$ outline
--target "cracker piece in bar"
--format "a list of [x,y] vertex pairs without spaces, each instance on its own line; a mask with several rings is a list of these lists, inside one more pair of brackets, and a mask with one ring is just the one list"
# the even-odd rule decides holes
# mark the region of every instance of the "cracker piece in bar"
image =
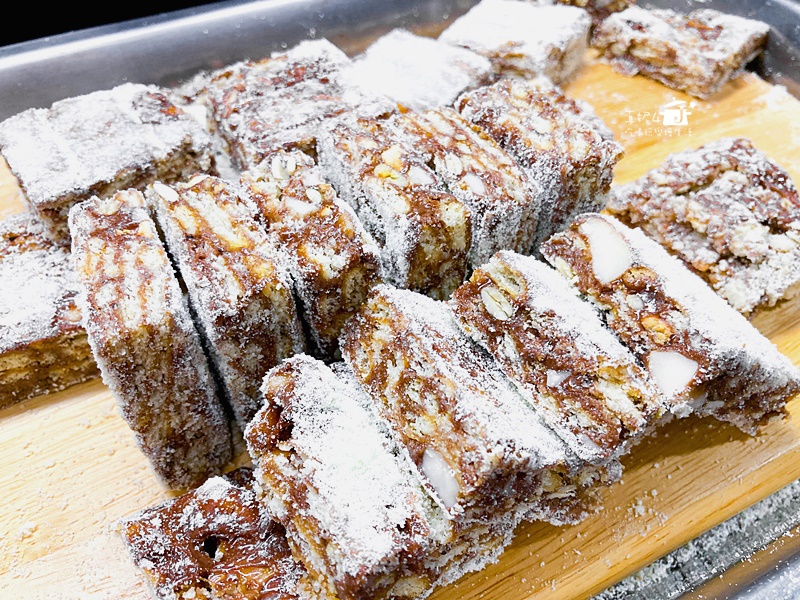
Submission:
[[379,244],[385,280],[396,286],[415,290],[440,299],[446,298],[463,280],[466,275],[471,238],[471,219],[469,209],[449,192],[426,163],[426,157],[396,133],[385,121],[359,118],[340,123],[320,137],[319,158],[324,175],[336,189],[340,197],[353,207],[365,227]]
[[117,528],[125,543],[132,562],[141,571],[153,600],[256,600],[298,600],[298,581],[306,572],[292,557],[283,527],[270,519],[260,504],[250,483],[241,481],[249,476],[234,472],[230,475],[211,477],[197,489],[125,517],[117,523]]
[[274,518],[284,526],[294,555],[307,568],[308,576],[304,581],[311,597],[348,599],[421,598],[429,594],[440,575],[442,557],[454,532],[451,521],[424,488],[405,456],[400,452],[357,390],[322,362],[305,355],[297,355],[270,371],[263,383],[264,406],[246,430],[245,437],[255,465],[263,502]]
[[240,180],[241,194],[253,206],[274,240],[276,249],[291,276],[301,312],[308,327],[315,355],[325,360],[332,360],[338,355],[338,338],[344,323],[364,301],[370,288],[381,280],[380,251],[372,237],[368,234],[350,206],[339,198],[310,157],[298,151],[271,154],[259,165],[243,173]]
[[515,0],[482,0],[441,33],[439,40],[471,50],[486,57],[491,61],[498,76],[517,76],[523,78],[545,76],[558,84],[568,81],[582,66],[588,49],[591,19],[585,11],[577,7],[558,5],[541,5]]
[[345,328],[342,338],[342,356],[372,397],[377,412],[384,418],[454,520],[513,521],[521,514],[558,523],[576,521],[595,505],[600,484],[618,476],[618,463],[612,461],[598,468],[578,459],[517,392],[489,355],[474,344],[458,327],[447,305],[417,293],[382,285],[374,287],[367,302]]
[[449,304],[464,331],[492,355],[501,369],[527,400],[580,458],[598,464],[623,454],[653,426],[663,411],[664,401],[658,389],[631,353],[604,324],[596,309],[577,296],[577,290],[553,269],[537,259],[502,250],[473,272],[471,278],[454,292]]
[[722,12],[709,8],[700,9],[684,14],[668,9],[654,9],[632,6],[624,11],[611,15],[595,28],[591,43],[611,63],[615,70],[629,76],[639,73],[673,88],[700,98],[706,98],[717,91],[763,51],[770,29],[769,25],[760,21]]
[[24,111],[0,123],[0,149],[31,207],[45,225],[49,236],[60,242],[68,242],[67,216],[71,206],[92,196],[109,197],[117,191],[132,188],[143,189],[155,180],[170,182],[185,178],[197,172],[212,172],[215,167],[211,137],[196,120],[174,104],[165,91],[158,87],[129,83],[116,87],[58,101],[49,108],[35,108]]
[[436,173],[446,184],[450,192],[470,209],[472,225],[472,244],[469,255],[471,266],[484,264],[497,250],[509,249],[528,254],[533,244],[541,193],[540,189],[499,145],[496,141],[478,129],[452,108],[447,107],[423,112],[408,112],[394,116],[392,121],[416,149],[426,154]]
[[541,248],[545,258],[603,311],[608,325],[646,367],[666,398],[669,410],[678,417],[694,413],[714,416],[752,434],[771,418],[785,416],[785,403],[800,391],[800,370],[746,319],[681,262],[640,230],[629,228],[613,217],[599,214],[586,214],[578,217],[568,229],[551,237]]
[[34,396],[59,391],[76,384],[99,376],[75,300],[78,290],[69,250],[47,238],[40,222],[32,213],[23,213],[0,221],[0,335],[0,409]]
[[661,164],[633,182],[612,188],[606,211],[628,225],[640,228],[704,279],[735,308],[747,316],[759,308],[773,306],[780,301],[795,296],[800,289],[800,198],[791,177],[748,140],[741,138],[726,138],[695,148],[671,155]]
[[427,37],[416,35],[404,29],[395,29],[375,41],[359,56],[354,59],[352,66],[345,70],[344,75],[346,81],[369,94],[387,97],[406,110],[421,110],[449,105],[464,91],[490,82],[493,76],[491,62],[480,54]]
[[601,210],[605,205],[612,180],[614,167],[625,151],[615,142],[611,132],[587,104],[571,99],[550,82],[540,78],[529,81],[507,79],[462,95],[457,102],[457,109],[467,120],[480,127],[511,155],[541,189],[542,196],[533,251],[538,251],[538,245],[550,235],[568,225],[572,217],[582,212]]
[[388,99],[369,96],[342,82],[341,70],[350,64],[350,59],[337,47],[325,39],[302,42],[285,52],[276,53],[265,59],[237,63],[214,73],[202,95],[208,105],[214,129],[224,142],[236,166],[242,170],[255,166],[269,154],[277,150],[298,149],[314,155],[317,135],[323,124],[356,110],[362,116],[377,116],[389,113],[394,109]]
[[133,431],[137,442],[163,484],[174,489],[190,488],[200,484],[209,476],[220,472],[231,459],[232,452],[230,431],[223,407],[218,398],[199,335],[191,318],[188,306],[141,192],[127,189],[105,200],[95,197],[74,206],[69,215],[73,258],[79,286],[78,304],[91,347],[104,381],[114,395],[122,415]]
[[169,251],[183,279],[198,327],[208,348],[212,364],[222,382],[225,396],[242,431],[261,406],[260,383],[267,371],[282,360],[305,349],[304,339],[288,276],[278,262],[277,253],[250,206],[239,197],[237,187],[217,176],[199,175],[186,182],[169,186],[156,182],[148,191],[147,195],[165,239]]

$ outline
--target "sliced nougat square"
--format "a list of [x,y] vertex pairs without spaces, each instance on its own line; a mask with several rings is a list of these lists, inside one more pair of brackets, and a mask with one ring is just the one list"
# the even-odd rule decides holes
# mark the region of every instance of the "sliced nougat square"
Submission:
[[240,179],[241,194],[253,206],[274,240],[276,249],[291,276],[300,307],[314,346],[314,354],[325,360],[334,359],[338,353],[338,338],[344,323],[364,301],[370,288],[381,280],[380,250],[348,204],[341,200],[310,157],[298,151],[271,154],[257,166],[243,173]]
[[203,171],[213,171],[215,167],[211,137],[196,120],[176,105],[163,89],[153,86],[128,83],[116,87],[58,101],[48,108],[35,108],[24,111],[0,123],[0,148],[29,203],[46,227],[49,235],[59,242],[68,242],[67,215],[72,205],[93,196],[108,197],[117,191],[132,188],[143,189],[154,180],[175,181]]
[[454,46],[432,38],[414,34],[404,29],[395,29],[376,40],[360,55],[354,58],[352,66],[346,68],[343,74],[345,81],[372,95],[385,96],[404,109],[419,110],[450,105],[463,91],[489,83],[493,76],[491,62],[483,56],[465,48]]
[[623,148],[613,140],[613,135],[587,104],[569,98],[550,82],[540,78],[529,82],[510,78],[464,94],[457,101],[457,109],[467,120],[480,127],[511,155],[541,189],[542,196],[534,244],[535,248],[552,233],[568,225],[573,216],[582,212],[601,210],[605,204],[612,180],[614,167],[623,154]]
[[472,226],[472,243],[469,255],[471,266],[477,266],[484,263],[498,250],[509,249],[524,253],[530,252],[536,230],[541,192],[537,184],[530,179],[509,154],[502,149],[496,141],[478,129],[452,108],[447,107],[423,112],[408,112],[396,115],[391,120],[417,150],[425,153],[437,174],[446,183],[448,190],[470,210]]
[[381,247],[381,260],[386,280],[396,286],[422,292],[436,298],[445,299],[463,280],[466,275],[471,238],[471,219],[469,209],[448,191],[428,165],[424,155],[404,140],[384,121],[360,118],[340,123],[322,136],[319,142],[319,161],[325,175],[338,191],[339,195],[353,207],[364,225]]
[[245,437],[256,468],[262,500],[268,510],[285,528],[294,555],[309,571],[304,584],[311,597],[398,599],[424,598],[457,559],[451,555],[455,531],[452,522],[427,492],[404,453],[395,445],[355,382],[317,360],[300,354],[270,371],[263,383],[264,407],[248,427]]
[[413,292],[382,284],[373,289],[367,302],[345,328],[342,338],[342,356],[368,391],[378,413],[387,422],[450,514],[457,520],[512,521],[524,516],[560,523],[578,520],[596,505],[596,495],[601,483],[614,479],[620,471],[614,460],[599,468],[579,460],[517,392],[492,359],[460,330],[446,304]]
[[673,88],[704,99],[717,91],[761,52],[766,44],[770,26],[764,22],[707,8],[699,9],[686,14],[667,9],[650,9],[632,5],[624,11],[611,15],[595,28],[591,42],[618,72],[631,76],[639,73]]
[[293,48],[261,60],[240,62],[214,73],[201,97],[209,109],[210,119],[216,132],[226,145],[236,166],[242,170],[255,166],[269,153],[282,149],[297,149],[314,154],[318,132],[324,124],[356,109],[360,115],[375,116],[386,114],[395,109],[387,99],[369,96],[344,83],[341,76],[342,69],[350,64],[350,59],[331,42],[322,39],[302,42]]
[[786,415],[785,403],[800,391],[800,370],[746,319],[681,262],[640,230],[629,228],[613,217],[599,214],[586,214],[578,217],[568,229],[551,237],[541,248],[545,258],[603,311],[607,323],[645,366],[665,396],[671,412],[679,416],[695,413],[714,416],[752,434],[771,417]]
[[496,74],[500,76],[518,76],[522,78],[545,76],[559,84],[571,78],[582,66],[588,49],[591,19],[584,9],[568,6],[530,3],[517,0],[482,0],[465,14],[454,21],[438,38],[442,41],[469,49],[488,58],[494,66]]
[[167,244],[167,248],[181,274],[200,331],[207,345],[213,366],[222,382],[226,398],[242,430],[261,406],[260,381],[269,369],[283,359],[305,350],[304,339],[288,276],[277,259],[277,253],[263,228],[257,223],[254,211],[238,195],[236,186],[218,177],[200,175],[187,182],[168,186],[158,183],[149,188],[147,195]]
[[771,306],[800,292],[800,196],[789,174],[755,147],[750,140],[739,138],[725,138],[699,147],[670,155],[662,164],[631,183],[613,187],[605,211],[630,226],[638,227],[680,259],[705,280],[736,309],[747,315],[760,308]]
[[232,457],[231,435],[223,407],[219,400],[199,335],[190,316],[188,305],[140,191],[126,190],[106,199],[95,197],[74,206],[69,216],[73,258],[79,286],[78,304],[91,347],[104,381],[114,395],[123,417],[134,432],[137,442],[163,484],[176,490],[200,485],[209,476],[220,472]]
[[579,457],[593,463],[600,463],[624,453],[652,427],[663,411],[665,402],[657,388],[629,350],[605,326],[595,308],[578,297],[577,290],[553,269],[537,259],[508,251],[500,251],[488,262],[474,271],[470,279],[455,291],[449,305],[465,332],[492,355],[505,375],[514,382],[518,390]]
[[43,394],[59,391],[99,375],[75,300],[78,289],[69,249],[53,242],[45,233],[44,228],[33,213],[25,213],[9,217],[0,222],[0,343],[0,408]]
[[213,600],[242,600],[260,598],[275,600],[298,600],[297,584],[306,571],[291,556],[283,527],[269,518],[252,489],[252,474],[245,475],[245,468],[224,476],[212,476],[198,488],[154,506],[146,508],[120,520],[117,528],[125,543],[132,562],[142,573],[153,598],[160,600],[196,599]]

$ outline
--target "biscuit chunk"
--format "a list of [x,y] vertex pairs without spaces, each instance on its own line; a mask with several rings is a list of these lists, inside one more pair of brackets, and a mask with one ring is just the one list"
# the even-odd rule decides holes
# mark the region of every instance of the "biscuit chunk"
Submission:
[[428,166],[425,155],[403,140],[386,122],[373,119],[354,119],[337,125],[320,138],[319,161],[325,175],[336,189],[340,197],[349,203],[381,248],[381,259],[385,280],[396,286],[421,292],[440,299],[446,298],[463,280],[466,275],[472,228],[469,209],[446,189],[437,176]]
[[91,347],[104,381],[114,395],[122,415],[133,431],[137,442],[163,484],[176,490],[197,486],[211,475],[219,473],[232,457],[231,437],[225,413],[218,398],[201,342],[173,269],[161,243],[141,192],[129,189],[106,199],[93,198],[77,205],[70,211],[69,224],[72,237],[72,251],[79,287],[78,304]]
[[541,196],[537,229],[532,250],[538,252],[538,245],[550,235],[567,225],[574,216],[582,212],[601,210],[605,204],[613,176],[614,167],[624,152],[605,125],[586,104],[570,98],[550,82],[540,78],[529,81],[507,79],[462,95],[457,102],[457,109],[467,120],[480,127],[511,155],[541,189]]
[[611,15],[595,28],[591,42],[618,72],[631,76],[639,73],[670,87],[700,98],[707,98],[718,90],[762,51],[770,29],[767,23],[709,9],[701,9],[685,14],[666,9],[648,9],[632,6],[624,11]]
[[712,416],[735,425],[746,433],[755,434],[759,426],[772,418],[786,415],[785,403],[800,391],[800,370],[748,321],[680,261],[638,229],[630,229],[612,216],[587,213],[578,217],[568,229],[553,236],[541,247],[545,258],[603,311],[607,323],[647,369],[665,397],[670,411],[679,417],[693,413]]
[[540,419],[485,352],[481,351],[458,327],[447,305],[417,293],[381,285],[374,287],[367,302],[345,328],[342,337],[342,356],[372,397],[378,414],[387,422],[444,506],[457,521],[517,522],[521,516],[559,523],[578,521],[596,504],[599,485],[619,475],[619,464],[612,460],[605,468],[594,467],[581,461]]
[[332,43],[322,39],[302,42],[284,53],[276,53],[264,60],[240,62],[214,73],[202,95],[209,108],[210,119],[217,133],[224,142],[236,166],[242,171],[255,166],[270,153],[280,150],[298,149],[311,154],[315,152],[316,139],[323,125],[357,109],[361,116],[376,116],[391,112],[394,108],[386,98],[370,97],[343,83],[341,73],[351,60]]
[[455,20],[438,38],[442,41],[469,49],[488,58],[494,66],[496,75],[528,78],[544,76],[559,84],[568,80],[582,67],[588,47],[591,19],[584,10],[571,6],[534,4],[515,0],[482,0],[464,15]]
[[153,208],[171,254],[186,286],[198,327],[208,347],[212,365],[222,382],[226,398],[242,430],[261,406],[260,383],[267,371],[282,360],[306,349],[287,273],[277,262],[277,253],[262,228],[257,224],[254,212],[238,195],[235,186],[217,177],[200,175],[187,182],[167,186],[156,182],[148,191],[148,200]]
[[495,140],[479,130],[450,107],[421,112],[407,112],[393,117],[393,122],[414,147],[425,154],[438,176],[446,183],[448,190],[469,209],[472,223],[472,244],[469,257],[472,266],[483,264],[498,250],[509,249],[524,253],[530,252],[535,236],[541,192],[537,186]]
[[325,360],[332,360],[338,355],[338,338],[344,323],[364,301],[370,288],[381,280],[380,251],[349,205],[341,200],[310,157],[298,151],[271,154],[258,166],[243,173],[240,182],[242,195],[252,205],[273,238],[275,247],[288,271],[314,346],[314,354]]
[[45,225],[49,236],[60,242],[68,242],[67,216],[71,206],[94,195],[104,198],[129,188],[143,189],[155,180],[172,182],[199,172],[213,171],[215,167],[211,138],[198,122],[174,104],[161,88],[130,83],[117,87],[59,101],[47,109],[33,108],[0,122],[0,149],[31,207]]
[[449,304],[465,332],[492,355],[503,372],[550,426],[581,459],[600,464],[629,450],[631,443],[642,437],[662,414],[664,401],[655,385],[627,348],[606,328],[596,310],[578,297],[576,290],[554,270],[539,260],[502,250],[473,272],[472,277],[455,291]]
[[780,300],[794,296],[800,288],[800,198],[791,177],[745,138],[726,138],[700,147],[669,156],[664,163],[633,182],[613,188],[606,211],[628,225],[640,228],[704,279],[737,310],[748,315],[758,308],[773,306]]
[[247,477],[237,471],[228,476],[214,476],[194,490],[121,519],[118,528],[133,563],[143,573],[153,600],[180,600],[186,598],[217,600],[268,598],[272,600],[299,600],[296,588],[304,570],[291,556],[283,527],[268,518],[252,489],[252,482],[241,481]]
[[51,241],[46,235],[38,219],[30,212],[0,220],[0,346],[0,409],[31,397],[61,390],[99,375],[75,300],[78,288],[68,249]]
[[[497,539],[485,538],[470,543],[457,533],[453,523],[424,488],[415,469],[370,408],[364,392],[340,364],[333,369],[308,356],[299,355],[272,369],[263,382],[264,406],[245,433],[260,485],[262,502],[285,528],[294,556],[305,565],[309,575],[302,584],[311,597],[348,599],[365,598],[424,599],[436,585],[456,578],[471,560],[475,569],[485,562]],[[507,544],[510,529],[498,539]]]
[[490,82],[492,75],[492,65],[488,59],[467,49],[458,47],[427,37],[420,36],[403,29],[395,29],[377,40],[361,55],[355,58],[352,66],[345,70],[344,76],[348,82],[369,94],[386,97],[405,109],[420,110],[449,105],[464,91]]

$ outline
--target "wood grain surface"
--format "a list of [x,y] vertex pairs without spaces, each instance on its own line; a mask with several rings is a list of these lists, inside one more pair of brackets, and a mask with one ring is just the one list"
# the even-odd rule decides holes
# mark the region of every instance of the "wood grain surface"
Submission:
[[[587,598],[752,504],[800,476],[800,399],[790,403],[791,418],[770,424],[758,437],[749,437],[730,426],[710,419],[676,420],[636,447],[626,459],[623,480],[604,492],[604,509],[579,525],[559,528],[538,523],[521,526],[513,544],[496,564],[434,594],[434,600]],[[51,599],[144,599],[148,596],[113,529],[116,519],[169,497],[156,481],[103,383],[97,380],[60,393],[31,400],[0,412],[0,488],[4,497],[0,509],[0,598]],[[614,74],[608,66],[591,62],[566,91],[592,104],[627,150],[617,169],[616,182],[629,181],[660,162],[671,152],[695,147],[724,136],[746,136],[800,182],[800,103],[779,87],[772,87],[751,73],[740,76],[708,101],[696,101],[641,77],[629,78]],[[754,324],[800,365],[800,305],[793,302],[755,316]],[[6,167],[0,164],[0,217],[23,210],[22,198]],[[661,106],[675,99],[687,101],[688,126],[669,127],[651,121]]]

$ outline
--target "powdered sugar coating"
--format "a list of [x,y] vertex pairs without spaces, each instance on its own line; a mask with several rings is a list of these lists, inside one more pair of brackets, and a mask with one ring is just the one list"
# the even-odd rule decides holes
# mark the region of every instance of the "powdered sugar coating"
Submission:
[[261,405],[260,382],[268,370],[282,360],[304,350],[305,344],[288,277],[276,260],[277,254],[266,233],[257,223],[254,211],[239,197],[235,186],[218,177],[201,175],[187,182],[166,186],[157,182],[148,191],[148,199],[153,207],[171,254],[177,264],[188,291],[191,304],[210,352],[210,357],[223,383],[226,397],[241,428],[245,427]]
[[156,179],[172,181],[197,171],[208,171],[214,168],[210,137],[197,122],[172,103],[165,91],[155,86],[127,83],[116,87],[58,101],[48,109],[29,109],[0,123],[0,148],[31,206],[47,226],[50,234],[61,242],[69,238],[66,228],[67,212],[72,205],[93,195],[106,197],[117,191],[131,187],[142,188]]
[[320,137],[318,150],[320,166],[343,200],[351,205],[365,227],[380,245],[384,278],[393,285],[422,292],[437,298],[445,298],[463,281],[466,271],[471,238],[471,220],[469,210],[445,188],[437,176],[428,166],[424,154],[399,137],[387,122],[374,119],[355,119],[339,123]]
[[96,376],[97,372],[81,321],[81,315],[75,301],[78,288],[68,249],[52,242],[46,235],[41,223],[29,212],[7,218],[0,222],[0,343],[0,406],[18,402],[35,395],[56,391]]
[[70,212],[69,224],[72,237],[72,253],[80,290],[78,302],[91,347],[104,381],[115,397],[123,416],[135,434],[136,440],[162,482],[173,489],[184,489],[198,484],[222,469],[232,457],[231,436],[188,306],[140,192],[128,189],[104,200],[96,197],[74,206]]
[[[249,486],[242,485],[223,477],[216,476],[209,479],[197,489],[155,506],[147,508],[120,520],[119,528],[133,562],[144,574],[153,598],[160,600],[182,600],[188,598],[211,600],[257,597],[262,600],[294,600],[299,597],[296,592],[299,579],[305,572],[292,558],[282,528],[267,517]],[[244,588],[258,596],[241,595]]]
[[282,149],[299,149],[313,154],[319,129],[327,122],[336,120],[357,108],[361,116],[383,115],[395,109],[386,98],[369,96],[342,82],[341,70],[350,64],[350,59],[334,45],[325,39],[302,42],[289,50],[259,61],[243,61],[215,73],[206,91],[206,99],[218,133],[226,143],[235,164],[242,170],[255,166],[269,153]]
[[710,9],[698,9],[686,15],[668,9],[646,9],[635,5],[621,12],[611,15],[595,29],[591,44],[600,50],[611,62],[615,69],[627,75],[640,73],[672,87],[704,99],[714,93],[763,49],[770,28],[766,23]]
[[263,491],[262,501],[286,529],[296,557],[301,558],[311,574],[327,592],[347,597],[381,596],[414,598],[427,596],[435,575],[434,564],[428,564],[427,556],[448,541],[452,534],[451,524],[429,496],[359,395],[363,392],[340,380],[328,366],[306,355],[296,355],[271,371],[264,380],[265,406],[246,430],[246,438]]
[[[538,518],[558,521],[586,499],[586,488],[591,488],[602,475],[594,471],[590,474],[557,436],[546,427],[490,359],[461,332],[446,305],[414,292],[381,285],[374,287],[367,302],[345,328],[342,339],[342,355],[375,401],[378,413],[386,420],[450,513],[457,519],[514,520],[520,511],[535,512]],[[450,486],[444,470],[458,487],[450,500],[443,496]]]
[[[660,383],[673,413],[683,417],[690,413],[709,414],[730,422],[749,433],[755,433],[757,427],[772,417],[785,414],[785,402],[800,390],[800,370],[746,319],[681,262],[640,230],[629,228],[609,215],[587,214],[579,216],[569,230],[555,235],[542,246],[543,255],[561,272],[568,277],[604,311],[609,325],[653,373],[653,359],[657,357],[659,370],[668,369],[683,373],[689,363],[694,365],[686,383],[675,384],[667,380]],[[629,248],[629,266],[621,275],[606,283],[601,283],[592,273],[591,260],[603,258],[600,246],[592,244],[589,230],[604,227],[608,236],[615,236]]]
[[563,83],[579,70],[583,63],[588,46],[591,20],[587,13],[579,8],[557,5],[540,5],[514,0],[482,0],[468,12],[454,21],[438,38],[442,41],[467,48],[485,56],[491,60],[498,75],[528,78],[543,75],[558,83]]
[[628,450],[630,440],[641,437],[660,415],[663,400],[658,390],[631,354],[603,324],[598,313],[590,304],[579,299],[576,291],[555,271],[536,259],[508,251],[500,251],[486,264],[476,270],[469,281],[456,290],[449,304],[466,333],[493,355],[502,370],[515,384],[525,398],[582,459],[599,464]]
[[611,185],[614,167],[625,151],[615,142],[611,132],[587,104],[571,99],[544,77],[528,81],[506,79],[464,94],[457,100],[456,109],[468,120],[482,129],[516,160],[526,173],[542,189],[537,228],[532,250],[538,252],[538,245],[550,235],[567,225],[577,213],[603,209]]
[[487,83],[492,75],[492,65],[488,59],[467,49],[457,47],[426,37],[416,35],[404,29],[395,29],[372,43],[363,54],[355,58],[353,64],[343,71],[343,81],[360,89],[371,95],[385,96],[406,109],[421,110],[447,105],[453,102],[461,92]]
[[240,182],[242,196],[251,204],[268,229],[281,260],[289,272],[318,356],[327,360],[333,359],[338,351],[338,338],[344,323],[364,300],[369,289],[381,279],[380,251],[371,235],[366,231],[351,207],[341,200],[310,157],[298,151],[269,154],[262,163],[242,174]]
[[470,209],[472,228],[472,244],[469,255],[472,266],[480,265],[501,249],[510,249],[525,253],[529,252],[533,244],[539,210],[540,189],[517,165],[513,158],[501,148],[495,140],[475,128],[452,108],[427,110],[422,113],[408,112],[394,116],[392,122],[416,149],[426,154],[435,171],[446,184],[450,192]]
[[702,277],[736,309],[747,315],[759,307],[773,306],[780,300],[795,294],[800,286],[800,197],[789,175],[746,139],[725,138],[698,148],[670,155],[663,164],[631,183],[613,188],[606,210],[629,225],[639,227]]

